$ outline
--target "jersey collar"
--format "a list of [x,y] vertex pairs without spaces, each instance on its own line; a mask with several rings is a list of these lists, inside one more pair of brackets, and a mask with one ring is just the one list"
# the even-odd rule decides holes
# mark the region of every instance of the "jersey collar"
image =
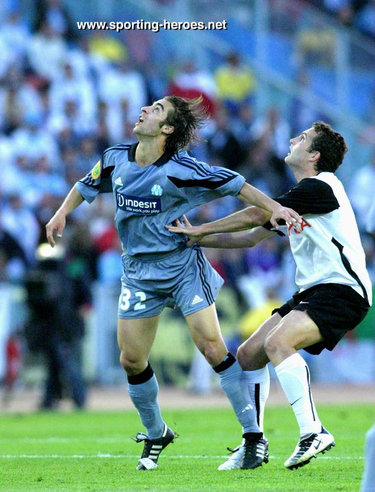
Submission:
[[[163,165],[168,162],[171,158],[172,156],[166,152],[157,160],[157,161],[151,164],[152,165],[159,167]],[[128,157],[129,161],[134,162],[135,162],[135,157],[136,149],[138,145],[138,142],[131,145],[128,151]]]

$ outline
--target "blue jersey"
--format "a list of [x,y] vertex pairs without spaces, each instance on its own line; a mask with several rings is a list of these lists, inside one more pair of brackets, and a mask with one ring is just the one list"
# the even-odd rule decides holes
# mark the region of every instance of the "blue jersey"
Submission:
[[165,154],[155,163],[142,167],[135,162],[135,152],[138,144],[120,145],[107,149],[103,154],[102,158],[87,175],[75,184],[76,188],[85,200],[91,203],[100,192],[113,192],[115,207],[115,223],[124,252],[132,256],[142,254],[171,252],[186,242],[186,236],[169,232],[165,227],[195,207],[221,197],[229,195],[237,195],[245,182],[244,178],[236,172],[220,167],[210,166],[193,158],[186,152],[177,153],[172,156]]

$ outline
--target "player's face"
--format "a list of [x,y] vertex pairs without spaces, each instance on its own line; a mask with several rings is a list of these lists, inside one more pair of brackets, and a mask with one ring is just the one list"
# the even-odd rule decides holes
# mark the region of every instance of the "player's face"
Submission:
[[141,108],[141,113],[138,121],[135,125],[133,130],[136,135],[149,136],[157,136],[163,133],[167,125],[162,124],[166,119],[169,112],[174,110],[172,103],[165,99],[162,99],[155,102],[150,106],[146,106]]
[[289,165],[292,164],[296,164],[300,165],[308,162],[311,155],[308,149],[309,149],[313,139],[316,135],[314,128],[309,128],[296,137],[290,139],[290,151],[285,158],[285,162]]

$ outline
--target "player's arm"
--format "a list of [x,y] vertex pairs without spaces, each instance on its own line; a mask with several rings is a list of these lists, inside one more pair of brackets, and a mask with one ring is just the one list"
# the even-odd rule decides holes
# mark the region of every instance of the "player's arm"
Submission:
[[[248,204],[254,205],[271,213],[270,220],[271,224],[277,229],[278,225],[277,220],[284,220],[289,225],[297,222],[301,222],[301,218],[297,212],[290,208],[284,206],[272,199],[256,188],[246,183],[244,183],[237,197]],[[248,228],[255,226],[248,225]]]
[[250,207],[212,222],[202,224],[197,226],[193,226],[185,222],[185,228],[182,224],[170,226],[171,225],[165,226],[169,231],[177,233],[183,233],[190,237],[189,238],[195,242],[200,241],[205,236],[213,234],[228,232],[237,232],[253,228],[262,225],[270,220],[272,214],[263,209],[256,207]]
[[54,215],[46,225],[46,235],[49,243],[53,248],[55,245],[54,232],[57,231],[57,237],[61,237],[66,224],[66,216],[78,207],[82,203],[84,199],[77,189],[73,187],[68,194],[60,207]]
[[235,233],[222,233],[203,237],[198,243],[200,246],[210,248],[228,249],[241,248],[249,248],[254,246],[263,240],[276,234],[276,232],[268,230],[263,227],[257,227],[249,231],[243,231]]
[[[253,205],[270,213],[269,219],[272,225],[277,228],[277,220],[284,220],[288,224],[301,221],[299,214],[292,209],[273,200],[256,188],[245,182],[245,178],[237,173],[228,169],[216,166],[209,166],[205,163],[191,159],[191,161],[183,161],[181,165],[169,171],[168,178],[175,187],[184,189],[193,188],[194,192],[189,194],[188,199],[191,209],[218,198],[230,195],[235,196],[250,205]],[[246,225],[246,229],[260,224],[251,222]]]
[[102,159],[99,160],[89,173],[76,183],[70,191],[59,209],[51,219],[46,226],[46,235],[49,243],[53,248],[55,245],[54,232],[57,231],[57,237],[61,237],[66,224],[66,216],[74,210],[85,200],[90,203],[94,200],[99,193],[112,192],[112,187],[111,174],[114,168],[114,164],[111,160],[111,155],[114,149],[109,148],[103,154]]

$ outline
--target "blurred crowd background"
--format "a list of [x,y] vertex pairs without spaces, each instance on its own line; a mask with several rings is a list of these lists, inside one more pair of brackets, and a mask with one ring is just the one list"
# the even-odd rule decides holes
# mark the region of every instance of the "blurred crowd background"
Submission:
[[[227,1],[191,0],[86,1],[81,4],[66,0],[4,0],[0,6],[0,145],[2,178],[0,182],[0,374],[5,388],[40,383],[40,359],[47,361],[48,375],[42,407],[52,407],[65,392],[66,380],[76,406],[85,405],[84,381],[112,383],[122,380],[116,345],[116,305],[121,274],[120,249],[113,223],[112,196],[100,196],[91,207],[84,204],[70,217],[63,239],[54,252],[45,245],[44,227],[74,183],[94,166],[105,149],[119,142],[135,142],[132,130],[142,107],[169,93],[191,98],[202,94],[211,119],[201,133],[201,142],[189,150],[192,155],[211,164],[224,166],[242,173],[250,183],[272,196],[278,196],[295,183],[283,160],[288,151],[289,139],[322,118],[343,133],[351,147],[340,174],[356,212],[372,280],[375,276],[375,234],[365,226],[368,211],[374,200],[375,164],[375,0],[351,0],[300,1],[278,0]],[[294,293],[294,265],[286,239],[275,238],[246,250],[206,250],[207,256],[227,282],[218,304],[225,335],[233,349],[267,317],[272,309]],[[211,377],[191,345],[178,313],[168,312],[157,343],[153,361],[167,383],[184,383],[192,360],[189,387],[196,391],[209,391]],[[330,360],[322,356],[314,374],[317,380],[367,383],[375,381],[374,315],[373,310],[360,328],[342,343]],[[129,21],[140,20],[228,20],[228,31],[122,31],[78,31],[76,21]],[[193,223],[207,222],[231,213],[243,206],[235,198],[228,198],[208,204],[189,214]],[[177,341],[172,355],[164,342],[170,337]],[[79,361],[83,346],[83,371]]]

